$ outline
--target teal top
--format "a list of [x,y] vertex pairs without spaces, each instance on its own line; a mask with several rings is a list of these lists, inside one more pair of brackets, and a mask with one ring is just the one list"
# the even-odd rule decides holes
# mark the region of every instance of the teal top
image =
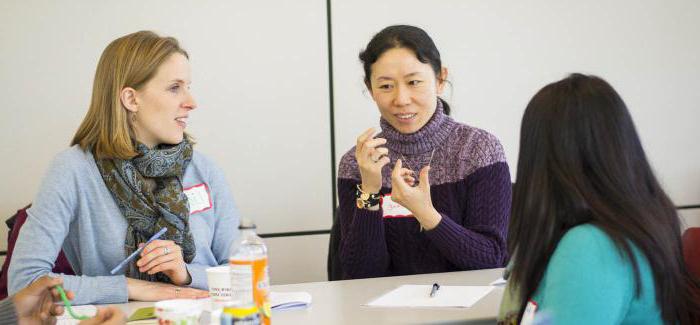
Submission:
[[536,319],[547,318],[554,324],[663,324],[659,307],[656,302],[655,288],[652,271],[648,261],[638,248],[632,246],[640,270],[641,288],[640,296],[635,296],[635,282],[633,265],[617,248],[611,238],[598,227],[589,224],[585,224],[573,228],[564,235],[551,258],[540,284],[532,299],[537,304]]

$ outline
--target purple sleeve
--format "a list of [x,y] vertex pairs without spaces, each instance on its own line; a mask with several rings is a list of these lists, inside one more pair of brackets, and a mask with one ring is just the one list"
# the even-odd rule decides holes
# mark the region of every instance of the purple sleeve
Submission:
[[357,209],[355,203],[355,192],[358,181],[346,179],[338,179],[338,186],[339,201],[338,220],[341,234],[338,253],[340,258],[343,275],[345,279],[376,277],[388,275],[390,261],[385,238],[381,209],[377,211],[371,211],[363,209]]
[[[507,223],[510,212],[511,200],[511,184],[508,166],[506,162],[499,162],[480,168],[468,176],[464,184],[466,188],[466,207],[463,218],[456,218],[443,214],[440,223],[433,229],[426,232],[427,237],[436,245],[443,255],[460,269],[478,269],[502,267],[507,259],[506,240]],[[461,224],[454,220],[463,220]]]

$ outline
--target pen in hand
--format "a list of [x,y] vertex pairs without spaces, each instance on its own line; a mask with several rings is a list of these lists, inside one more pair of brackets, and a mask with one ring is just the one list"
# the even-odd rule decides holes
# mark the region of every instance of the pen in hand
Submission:
[[113,275],[126,265],[134,258],[139,255],[148,244],[155,240],[159,238],[167,231],[167,227],[163,227],[163,228],[151,237],[143,246],[136,250],[113,269],[109,273]]
[[439,290],[440,286],[438,283],[434,283],[432,286],[429,296],[430,298],[434,297],[438,290]]

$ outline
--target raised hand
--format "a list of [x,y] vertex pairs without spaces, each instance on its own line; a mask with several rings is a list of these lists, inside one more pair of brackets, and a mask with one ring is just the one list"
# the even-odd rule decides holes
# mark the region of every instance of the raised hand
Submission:
[[402,161],[398,158],[392,171],[392,190],[391,197],[393,201],[399,203],[410,211],[416,218],[424,229],[430,230],[438,225],[442,217],[433,206],[430,191],[429,174],[430,166],[426,166],[421,169],[419,176],[419,184],[414,186],[415,182],[413,176],[413,171],[402,167]]
[[383,138],[374,138],[375,128],[370,128],[361,134],[357,139],[355,157],[359,167],[362,180],[362,191],[369,193],[378,193],[382,185],[382,177],[381,172],[383,167],[390,162],[388,155],[388,149],[382,146],[388,141]]

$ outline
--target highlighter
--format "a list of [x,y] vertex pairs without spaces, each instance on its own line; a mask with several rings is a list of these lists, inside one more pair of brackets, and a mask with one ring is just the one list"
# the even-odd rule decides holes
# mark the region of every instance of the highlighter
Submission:
[[70,302],[67,297],[65,292],[61,285],[56,285],[55,287],[58,291],[63,302],[70,316],[77,320],[85,320],[90,318],[87,316],[77,314],[73,311],[72,306]]

